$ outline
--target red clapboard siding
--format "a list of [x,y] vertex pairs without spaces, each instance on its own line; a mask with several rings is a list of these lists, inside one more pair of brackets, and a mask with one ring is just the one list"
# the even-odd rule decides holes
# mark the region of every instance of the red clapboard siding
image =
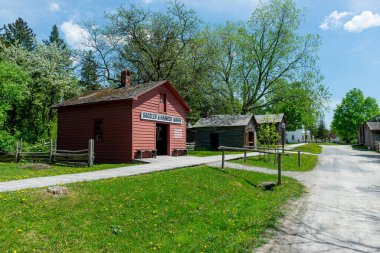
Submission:
[[[175,148],[185,149],[186,145],[186,110],[183,106],[168,88],[166,84],[164,84],[144,94],[133,101],[132,111],[133,119],[133,130],[132,128],[133,136],[132,138],[133,146],[132,152],[136,158],[136,151],[140,149],[142,150],[147,149],[156,149],[156,122],[144,120],[142,120],[140,116],[142,111],[164,114],[170,115],[171,116],[182,117],[183,120],[181,125],[175,124],[169,124],[170,136],[168,140],[168,146],[169,154],[172,155]],[[161,92],[162,93],[166,94],[166,112],[159,112],[159,101]],[[179,139],[179,130],[183,134]]]
[[[153,121],[141,120],[140,116],[142,111],[164,114],[183,118],[182,124],[168,124],[168,147],[169,155],[173,155],[175,148],[184,149],[186,146],[186,115],[187,109],[184,104],[179,101],[178,95],[172,93],[170,84],[163,82],[162,84],[138,97],[128,100],[100,102],[92,104],[82,104],[62,107],[58,107],[58,137],[57,139],[58,149],[73,150],[86,149],[89,139],[95,139],[95,120],[102,120],[103,124],[103,138],[100,142],[95,141],[95,162],[102,162],[113,163],[128,162],[137,157],[137,150],[151,150],[156,149],[156,122]],[[159,108],[160,94],[165,94],[166,98],[166,112],[160,112]],[[144,157],[150,157],[149,153],[144,153]]]
[[129,162],[132,158],[131,148],[132,136],[131,101],[122,101],[120,102],[112,102],[70,107],[63,107],[58,109],[58,136],[57,141],[58,149],[77,150],[87,148],[88,140],[94,137],[94,120],[103,120],[103,140],[99,142],[95,142],[95,162]]

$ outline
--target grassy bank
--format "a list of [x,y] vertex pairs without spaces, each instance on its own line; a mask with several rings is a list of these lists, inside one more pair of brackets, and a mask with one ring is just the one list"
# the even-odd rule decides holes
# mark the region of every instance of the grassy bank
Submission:
[[[30,164],[24,163],[4,163],[0,162],[0,182],[13,180],[17,180],[36,177],[49,176],[78,173],[90,171],[94,171],[119,167],[133,165],[131,164],[99,164],[92,167],[78,167],[56,166],[52,166],[48,168],[25,168]],[[30,167],[35,167],[34,165]]]
[[8,193],[0,193],[0,223],[0,249],[6,252],[64,252],[149,252],[153,251],[170,252],[236,252],[249,251],[263,243],[267,229],[274,228],[279,217],[281,217],[288,201],[301,196],[304,187],[296,181],[285,177],[282,186],[277,187],[272,191],[265,191],[255,186],[263,181],[276,180],[276,176],[244,171],[214,169],[206,166],[201,166],[124,178],[120,178],[67,185],[70,193],[62,198],[48,195],[45,189],[37,189]]
[[294,151],[298,151],[298,150],[302,152],[306,152],[315,154],[319,154],[322,153],[322,148],[319,144],[313,143],[307,143],[307,144],[297,147],[291,150]]
[[[287,171],[309,171],[313,169],[317,165],[318,161],[318,157],[314,155],[309,155],[301,154],[301,167],[298,167],[298,154],[292,154],[288,156],[282,156],[282,170]],[[275,165],[274,160],[274,155],[270,155],[270,158],[266,154],[265,160],[263,155],[259,156],[254,156],[248,157],[246,161],[242,159],[235,160],[231,161],[237,163],[250,166],[258,167],[262,167],[272,169],[278,169],[277,159]]]

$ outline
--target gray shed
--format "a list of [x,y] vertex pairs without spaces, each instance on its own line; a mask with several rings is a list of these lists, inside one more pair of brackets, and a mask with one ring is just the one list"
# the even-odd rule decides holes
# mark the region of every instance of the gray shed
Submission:
[[377,116],[369,120],[362,125],[359,130],[359,141],[362,145],[363,144],[371,149],[375,149],[375,142],[380,141],[380,115]]
[[216,115],[201,119],[190,129],[195,130],[195,147],[202,147],[210,149],[215,149],[220,146],[241,147],[248,145],[252,146],[256,145],[257,133],[256,131],[257,127],[256,121],[252,114],[248,115]]

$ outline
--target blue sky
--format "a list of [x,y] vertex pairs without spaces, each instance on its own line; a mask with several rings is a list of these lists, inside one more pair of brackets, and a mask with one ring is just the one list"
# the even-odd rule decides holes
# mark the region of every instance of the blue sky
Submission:
[[[380,4],[380,0],[295,0],[299,8],[306,8],[306,17],[301,29],[301,33],[317,33],[321,35],[322,45],[319,53],[321,70],[325,78],[324,82],[329,87],[332,94],[331,110],[326,114],[326,123],[330,124],[332,116],[332,111],[347,91],[356,87],[362,89],[366,96],[374,97],[380,102]],[[122,4],[127,5],[131,3],[144,6],[154,10],[160,10],[164,8],[165,1],[159,0],[131,0],[127,1],[113,0],[104,1],[88,0],[0,0],[0,25],[12,22],[18,17],[22,17],[36,33],[39,40],[46,39],[50,32],[52,25],[57,24],[62,35],[71,46],[79,49],[83,36],[83,32],[79,26],[84,21],[100,20],[105,12],[113,12]],[[258,0],[182,0],[187,6],[197,11],[200,17],[206,22],[212,24],[222,23],[227,20],[247,20],[257,4]]]

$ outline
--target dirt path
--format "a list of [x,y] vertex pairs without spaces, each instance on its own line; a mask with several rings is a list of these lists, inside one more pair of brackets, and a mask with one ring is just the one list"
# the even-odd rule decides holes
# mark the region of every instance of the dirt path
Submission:
[[256,252],[368,252],[380,252],[380,155],[373,152],[351,150],[351,146],[324,146],[319,165],[314,171],[295,176],[308,187],[308,192],[304,199],[296,203],[296,208],[291,209],[283,224],[272,240]]

